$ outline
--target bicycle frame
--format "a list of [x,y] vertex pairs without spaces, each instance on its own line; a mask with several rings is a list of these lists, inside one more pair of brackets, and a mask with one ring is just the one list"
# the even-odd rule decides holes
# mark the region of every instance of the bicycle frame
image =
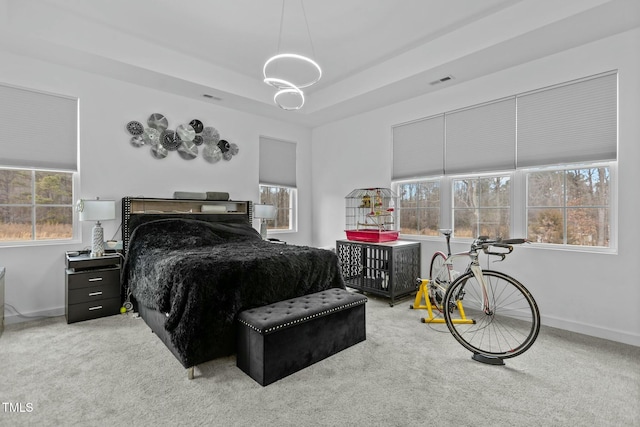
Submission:
[[[481,285],[483,296],[483,305],[482,309],[486,314],[490,314],[491,308],[490,310],[486,284],[478,258],[478,254],[476,250],[461,252],[449,255],[443,264],[443,268],[448,268],[449,272],[453,271],[453,262],[455,259],[466,258],[470,258],[470,261],[464,273],[471,271]],[[445,291],[447,289],[436,283],[436,284],[441,290]],[[451,278],[453,279],[450,284],[454,282],[457,278]]]
[[[428,280],[424,281],[420,280],[421,284],[421,289],[417,292],[415,303],[411,308],[422,309],[427,309],[429,317],[421,320],[426,323],[444,323],[443,319],[437,318],[433,315],[430,299],[430,295],[426,287],[428,286],[433,289],[439,289],[444,294],[449,286],[458,278],[451,277],[451,272],[454,271],[453,266],[455,259],[467,258],[471,259],[464,272],[460,276],[467,274],[470,270],[481,285],[482,293],[483,305],[481,309],[484,313],[490,315],[492,312],[489,301],[486,283],[484,279],[483,271],[478,260],[478,252],[476,247],[472,245],[471,250],[452,254],[450,246],[450,235],[446,232],[447,242],[447,257],[435,277],[442,277],[442,272],[446,269],[448,270],[447,275],[449,279],[444,286],[436,280]],[[455,323],[474,323],[474,321],[466,318],[463,306],[461,300],[457,299],[456,305],[460,314],[460,319],[455,319]],[[423,296],[427,304],[421,305],[420,303]],[[444,309],[450,309],[447,307],[438,307],[439,310]]]

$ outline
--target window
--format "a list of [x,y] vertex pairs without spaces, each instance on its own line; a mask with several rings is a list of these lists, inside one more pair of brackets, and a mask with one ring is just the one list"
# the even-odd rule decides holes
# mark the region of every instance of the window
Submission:
[[260,151],[259,160],[259,179],[260,203],[275,205],[277,210],[277,217],[273,220],[267,221],[267,230],[296,231],[296,159],[297,143],[261,136],[259,140]]
[[31,169],[0,169],[0,242],[42,241],[49,240],[71,239],[73,235],[73,172],[55,172]]
[[[615,175],[617,156],[617,114],[618,72],[614,70],[401,124],[392,127],[392,173],[393,187],[400,196],[400,221],[402,234],[430,236],[437,228],[453,228],[455,237],[472,238],[482,235],[505,238],[525,236],[536,243],[601,248],[615,248]],[[422,188],[428,182],[440,182],[438,197],[433,196],[433,189]],[[440,214],[436,217],[437,206],[431,204],[431,199],[440,204]]]
[[0,142],[0,244],[7,242],[35,242],[74,238],[73,183],[77,169],[78,147],[78,98],[65,96],[0,84],[0,132],[2,136]]
[[399,201],[399,215],[400,233],[405,234],[432,236],[437,236],[440,222],[440,180],[426,180],[424,181],[399,182],[396,188]]
[[564,169],[528,172],[527,177],[527,237],[534,242],[570,245],[610,247],[610,190],[611,184],[610,169],[607,165],[574,169]]
[[266,221],[268,230],[294,230],[293,218],[295,193],[295,189],[286,187],[274,186],[260,185],[260,204],[270,204],[276,206],[276,219]]
[[453,179],[453,213],[454,237],[463,237],[474,238],[481,235],[506,238],[510,238],[511,212],[510,202],[511,198],[510,175],[459,178]]

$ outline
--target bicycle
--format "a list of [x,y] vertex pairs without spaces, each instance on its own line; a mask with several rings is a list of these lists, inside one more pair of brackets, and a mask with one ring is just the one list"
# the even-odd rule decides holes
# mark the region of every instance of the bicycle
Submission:
[[[538,306],[530,292],[516,279],[499,271],[482,269],[478,260],[479,250],[490,256],[498,256],[502,262],[513,250],[513,245],[525,243],[526,239],[490,239],[483,235],[473,241],[469,251],[452,254],[450,246],[451,230],[441,230],[447,241],[447,254],[435,252],[431,260],[428,287],[428,306],[436,306],[444,315],[444,320],[450,332],[461,345],[473,353],[473,359],[484,363],[495,364],[504,364],[503,359],[515,357],[527,351],[534,343],[538,335],[540,327],[540,315]],[[471,260],[462,274],[453,269],[453,260],[466,257]],[[422,321],[439,322],[430,314],[430,318]],[[456,318],[454,312],[460,314]]]

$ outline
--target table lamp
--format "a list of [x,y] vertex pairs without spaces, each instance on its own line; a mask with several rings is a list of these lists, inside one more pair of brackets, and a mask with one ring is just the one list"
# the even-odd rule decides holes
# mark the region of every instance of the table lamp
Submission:
[[276,215],[276,208],[274,205],[266,204],[255,204],[254,207],[254,216],[260,220],[260,234],[264,240],[267,238],[267,220],[275,219]]
[[92,229],[92,247],[90,257],[98,257],[103,256],[105,252],[104,245],[104,233],[100,221],[111,220],[115,220],[115,201],[111,200],[102,200],[98,199],[94,200],[81,199],[76,203],[76,208],[79,213],[79,221],[96,221],[95,225]]

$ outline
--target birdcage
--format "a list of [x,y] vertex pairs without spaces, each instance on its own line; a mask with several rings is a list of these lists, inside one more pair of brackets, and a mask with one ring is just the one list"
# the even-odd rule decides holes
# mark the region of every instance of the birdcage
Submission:
[[396,216],[397,196],[389,188],[366,188],[353,190],[345,197],[346,213],[345,219],[347,239],[351,240],[371,242],[382,242],[398,240],[398,233]]

